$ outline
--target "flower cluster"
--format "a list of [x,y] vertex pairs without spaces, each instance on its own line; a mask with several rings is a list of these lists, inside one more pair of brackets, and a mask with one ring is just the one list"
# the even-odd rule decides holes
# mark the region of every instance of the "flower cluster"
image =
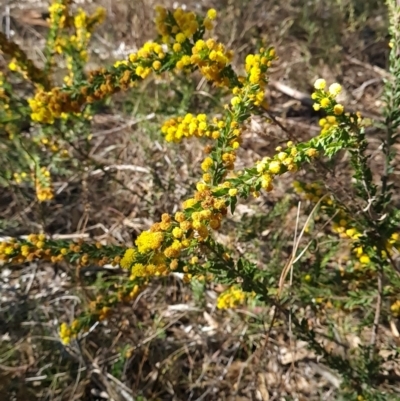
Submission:
[[54,88],[49,92],[38,90],[33,98],[28,100],[29,105],[32,111],[31,116],[32,121],[47,124],[53,124],[56,118],[61,118],[64,113],[80,113],[81,109],[80,103],[76,100],[72,100],[70,96],[66,93],[62,93],[59,88]]
[[76,337],[78,332],[79,332],[79,322],[78,320],[74,320],[70,327],[65,323],[61,324],[59,333],[61,341],[65,344],[69,344],[71,340],[71,339]]
[[204,77],[208,80],[219,86],[227,86],[231,84],[232,70],[229,65],[233,56],[233,52],[225,49],[224,45],[215,41],[214,39],[203,40],[204,31],[213,29],[212,21],[216,18],[217,14],[214,9],[210,9],[204,19],[199,18],[192,12],[186,12],[179,8],[172,12],[168,11],[162,7],[156,7],[156,24],[157,30],[162,37],[162,43],[168,44],[169,48],[172,53],[177,70],[185,70],[189,71],[194,68],[198,68]]
[[[298,194],[303,194],[305,199],[309,200],[315,203],[317,203],[325,193],[322,186],[318,182],[304,184],[304,183],[298,181],[294,181],[293,186],[295,190]],[[322,202],[332,206],[333,202],[331,197],[325,197]]]
[[72,18],[69,12],[70,0],[53,0],[49,7],[49,16],[48,20],[49,26],[49,30],[46,43],[45,51],[46,62],[45,71],[50,72],[55,63],[55,59],[54,57],[56,53],[61,54],[67,45],[68,39],[63,37],[63,31],[72,25]]
[[[162,227],[160,223],[157,227],[153,226],[153,231],[143,231],[139,236],[135,242],[137,246],[140,253],[145,253],[149,251],[153,251],[157,250],[161,246],[163,242],[164,236],[162,232],[164,227]],[[166,229],[170,227],[167,225]],[[166,220],[165,216],[163,220]],[[158,232],[158,228],[160,229]]]
[[[40,123],[51,124],[64,114],[79,114],[86,104],[93,103],[121,90],[127,90],[136,82],[146,78],[153,72],[159,74],[165,71],[199,69],[205,78],[217,85],[230,85],[239,83],[230,65],[233,53],[226,50],[224,46],[212,39],[203,41],[204,24],[217,16],[214,10],[209,10],[209,16],[199,23],[192,13],[186,13],[179,9],[172,13],[159,7],[157,20],[159,31],[163,33],[163,39],[160,43],[156,42],[149,42],[136,52],[129,55],[128,59],[116,62],[112,68],[108,69],[103,68],[91,72],[86,82],[83,73],[82,64],[86,59],[86,50],[92,26],[103,18],[103,13],[99,11],[91,17],[87,17],[81,10],[69,25],[75,26],[76,34],[66,38],[55,32],[54,45],[57,52],[63,52],[68,49],[67,65],[71,73],[66,78],[67,85],[62,88],[55,87],[48,91],[38,90],[33,98],[29,102],[32,112],[32,120]],[[65,5],[59,4],[56,10],[60,19],[65,15]],[[79,82],[79,91],[72,83]],[[194,37],[199,38],[194,42],[190,42]]]
[[295,146],[293,146],[293,143],[289,141],[287,144],[287,148],[284,151],[281,146],[277,148],[278,153],[272,158],[268,157],[264,157],[261,161],[256,162],[257,171],[261,176],[261,187],[268,192],[272,190],[273,188],[272,182],[275,176],[283,174],[284,172],[291,171],[289,172],[297,171],[298,167],[296,161],[296,157],[298,152]]
[[[255,55],[251,54],[246,57],[245,68],[247,75],[245,88],[241,92],[249,90],[251,92],[247,95],[255,106],[263,104],[265,95],[264,90],[267,83],[267,76],[266,74],[273,61],[277,59],[275,49],[271,48],[265,49],[261,48],[258,54]],[[247,85],[249,88],[245,89]]]
[[225,201],[213,197],[210,191],[198,185],[201,191],[197,191],[194,198],[189,199],[184,202],[182,212],[177,212],[173,218],[167,214],[163,214],[161,221],[152,225],[150,230],[142,232],[135,241],[137,248],[127,249],[119,264],[125,269],[131,269],[131,278],[158,276],[166,273],[170,270],[176,270],[178,263],[177,259],[181,257],[183,251],[196,246],[209,236],[209,227],[216,230],[220,227],[223,214],[226,214]]
[[248,296],[239,286],[232,286],[229,288],[218,297],[217,304],[217,309],[231,309],[244,304]]
[[189,137],[193,136],[198,137],[211,137],[216,140],[219,136],[219,132],[217,128],[207,122],[207,116],[204,114],[199,114],[195,116],[189,113],[183,117],[173,118],[166,121],[162,126],[161,131],[165,136],[165,141],[178,143],[185,137]]
[[213,9],[208,10],[207,17],[202,19],[192,12],[185,12],[183,9],[179,8],[172,12],[160,6],[156,6],[156,17],[155,22],[157,31],[162,37],[162,41],[165,43],[170,43],[174,38],[177,43],[183,43],[187,40],[189,40],[200,30],[211,30],[213,27],[212,21],[216,18],[217,14],[215,10]]
[[29,59],[26,54],[17,44],[13,42],[8,40],[4,33],[0,32],[0,51],[7,56],[11,58],[8,65],[9,70],[11,71],[20,73],[23,77],[25,79],[43,88],[49,88],[51,85],[49,78],[40,68],[36,67],[32,60]]
[[10,86],[6,79],[5,75],[1,71],[0,74],[0,128],[7,132],[9,139],[13,139],[18,129],[17,125],[12,121],[17,119],[16,114],[16,106],[12,94],[10,90]]
[[23,240],[13,238],[0,242],[0,261],[12,264],[18,264],[40,260],[45,260],[54,263],[65,260],[78,266],[86,266],[90,262],[102,266],[109,263],[115,265],[119,264],[124,248],[109,246],[105,246],[99,243],[92,244],[79,240],[76,242],[71,242],[56,240],[50,238],[44,234],[30,234]]
[[391,306],[391,309],[390,307],[392,314],[396,317],[400,317],[400,300],[396,300]]
[[[187,59],[187,66],[192,65],[198,67],[203,76],[209,81],[213,82],[216,86],[230,86],[232,81],[232,74],[229,65],[233,57],[233,52],[229,50],[226,50],[224,45],[215,41],[214,39],[209,39],[205,41],[201,39],[196,42],[192,48],[192,53],[191,57]],[[178,69],[185,67],[185,63],[181,60],[181,64],[176,63]]]
[[[130,65],[135,74],[140,78],[144,79],[153,71],[157,73],[162,72],[163,66],[167,61],[164,47],[160,44],[156,42],[148,42],[140,49],[139,49],[137,53],[132,53],[129,57],[129,62],[132,64],[129,64],[123,61],[119,61],[114,65],[117,67],[122,64]],[[127,74],[125,71],[125,79],[127,79]]]
[[63,344],[67,345],[81,333],[87,331],[90,324],[98,321],[102,321],[106,319],[110,316],[113,309],[117,304],[123,302],[127,303],[132,301],[144,290],[145,285],[140,286],[133,281],[129,280],[122,286],[124,287],[118,286],[114,287],[115,295],[109,297],[97,296],[94,300],[89,303],[88,310],[82,315],[80,319],[76,319],[69,325],[63,322],[60,326],[59,335]]
[[344,111],[343,105],[337,102],[335,98],[339,95],[342,89],[341,85],[337,83],[334,83],[329,86],[328,90],[326,90],[326,81],[323,79],[317,79],[313,87],[317,90],[311,96],[315,102],[313,106],[314,110],[319,111],[317,110],[323,109],[327,113],[327,117],[320,119],[319,124],[322,128],[321,134],[326,133],[333,127],[337,126],[340,120],[338,117],[343,115]]
[[3,99],[8,100],[8,96],[7,95],[4,87],[5,81],[5,77],[3,73],[1,71],[0,74],[0,99]]
[[39,180],[36,180],[36,186],[35,184],[36,190],[36,195],[39,202],[43,202],[52,200],[54,198],[54,194],[52,188],[43,186]]
[[[105,17],[105,10],[101,7],[96,10],[93,15],[89,16],[80,8],[75,16],[70,13],[69,5],[69,1],[55,1],[50,7],[50,30],[47,45],[47,70],[51,67],[54,62],[54,54],[65,55],[68,74],[63,78],[67,86],[72,86],[76,83],[80,83],[85,78],[84,73],[84,67],[88,59],[87,49],[91,36],[91,34],[96,25],[102,22]],[[61,88],[55,87],[50,88],[47,86],[38,88],[33,98],[28,101],[32,111],[31,117],[34,122],[49,124],[53,124],[56,118],[66,118],[68,114],[75,115],[80,115],[84,103],[90,103],[85,91],[82,93],[69,90],[62,91]]]
[[62,35],[58,36],[56,40],[56,50],[58,54],[66,53],[67,55],[66,59],[69,75],[64,78],[64,82],[68,85],[72,85],[77,79],[81,79],[83,75],[83,68],[88,59],[88,55],[87,50],[91,36],[93,30],[97,24],[101,24],[104,20],[105,16],[105,8],[99,7],[92,16],[88,16],[80,7],[73,19],[74,34],[68,36]]
[[35,185],[37,199],[40,202],[48,201],[53,199],[54,195],[51,184],[51,176],[50,172],[45,166],[39,169],[35,169],[35,172],[30,175]]
[[60,30],[71,24],[71,19],[69,14],[69,10],[68,8],[71,2],[70,0],[58,0],[60,1],[55,1],[51,3],[48,9],[49,13],[49,17],[48,22],[49,20],[50,27],[54,27]]

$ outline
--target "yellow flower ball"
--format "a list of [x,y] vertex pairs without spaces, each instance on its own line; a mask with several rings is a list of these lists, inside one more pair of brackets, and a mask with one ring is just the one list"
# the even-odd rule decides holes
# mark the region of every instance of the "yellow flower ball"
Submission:
[[183,230],[179,227],[175,227],[172,231],[172,233],[175,239],[176,237],[177,239],[182,238],[183,234],[184,234]]
[[284,161],[288,156],[285,152],[279,152],[277,156],[280,161]]
[[319,125],[322,127],[326,125],[327,124],[327,120],[324,118],[323,118],[319,120]]
[[337,115],[341,115],[343,113],[344,109],[343,105],[339,104],[336,104],[334,107],[334,114]]
[[232,106],[236,106],[236,105],[240,104],[241,100],[238,96],[236,96],[232,98],[231,101]]
[[208,158],[205,158],[201,165],[202,170],[205,171],[209,170],[214,163],[212,159],[210,157],[206,157]]
[[207,188],[207,184],[206,184],[202,182],[198,182],[196,185],[196,189],[200,192],[206,190]]
[[155,60],[152,65],[154,70],[157,71],[161,68],[162,64],[161,63],[159,60]]
[[341,91],[342,89],[341,85],[337,83],[333,83],[333,84],[329,86],[329,93],[334,97],[338,95]]
[[195,43],[195,45],[193,49],[197,49],[195,50],[200,51],[203,50],[206,46],[206,44],[203,39],[202,41],[201,39],[199,40]]
[[172,49],[173,47],[173,51],[177,53],[181,51],[182,47],[180,43],[176,42],[175,44],[174,42]]
[[362,264],[366,264],[370,263],[370,259],[368,255],[364,254],[362,255],[361,255],[360,259],[359,259]]
[[206,30],[211,30],[213,29],[213,25],[211,19],[207,18],[205,18],[203,22],[203,24]]
[[306,151],[307,156],[312,157],[312,158],[318,156],[318,152],[317,149],[313,148],[311,148]]
[[318,90],[323,90],[326,86],[326,81],[323,79],[317,79],[314,84],[314,88]]
[[278,161],[271,161],[268,167],[269,171],[273,173],[274,174],[279,174],[279,173],[281,169],[281,163]]
[[211,20],[214,20],[217,16],[217,11],[214,9],[209,9],[207,13],[207,17]]
[[182,33],[178,33],[175,38],[178,43],[182,43],[186,40],[186,36]]
[[230,197],[233,197],[237,195],[238,191],[236,188],[232,188],[228,190],[230,191],[228,192]]
[[323,98],[322,100],[321,98],[320,104],[322,108],[325,108],[329,107],[329,106],[331,102],[332,101],[328,98]]

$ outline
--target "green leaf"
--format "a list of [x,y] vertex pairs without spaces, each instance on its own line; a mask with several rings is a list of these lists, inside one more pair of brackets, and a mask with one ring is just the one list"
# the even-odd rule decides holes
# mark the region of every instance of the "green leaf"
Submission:
[[237,202],[237,197],[235,196],[236,197],[231,197],[230,200],[230,209],[232,214],[234,214],[235,209]]

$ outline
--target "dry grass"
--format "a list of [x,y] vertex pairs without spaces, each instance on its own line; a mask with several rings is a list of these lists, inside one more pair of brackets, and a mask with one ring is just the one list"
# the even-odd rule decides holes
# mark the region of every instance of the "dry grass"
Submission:
[[[112,399],[116,401],[149,400],[336,400],[341,378],[317,360],[303,342],[291,338],[288,323],[279,321],[269,332],[272,310],[258,307],[221,313],[215,310],[215,298],[222,289],[218,286],[187,288],[178,276],[153,283],[131,307],[121,307],[109,321],[93,328],[83,340],[66,348],[59,342],[57,330],[60,321],[71,321],[75,313],[83,308],[100,281],[124,273],[118,270],[90,267],[77,273],[70,266],[31,265],[1,270],[0,329],[0,393],[8,400],[91,400]],[[177,109],[218,113],[225,94],[209,88],[197,78],[192,82],[183,78],[173,82],[150,82],[134,92],[116,97],[92,122],[93,137],[89,164],[78,152],[74,155],[81,168],[74,178],[56,181],[57,197],[44,211],[27,194],[5,193],[0,194],[1,218],[12,223],[4,234],[20,235],[43,228],[50,233],[94,238],[112,243],[131,244],[138,233],[145,229],[165,211],[174,212],[194,186],[201,157],[201,144],[193,142],[172,146],[163,142],[158,133],[159,124]],[[230,47],[237,50],[236,65],[263,40],[276,45],[281,59],[272,72],[271,79],[310,94],[312,83],[317,76],[344,83],[346,104],[377,117],[387,57],[386,18],[382,7],[375,7],[379,2],[350,0],[323,2],[256,0],[224,0],[217,4],[207,1],[190,5],[202,12],[212,5],[222,11],[216,34]],[[238,253],[246,252],[263,267],[278,255],[290,255],[297,198],[284,199],[292,178],[284,178],[273,193],[238,209],[238,217],[225,223],[230,234],[220,238],[228,244],[235,244]],[[290,135],[300,139],[310,138],[315,132],[318,116],[309,106],[285,94],[274,85],[268,95],[272,114],[286,129],[255,118],[249,125],[238,165],[245,166],[270,153]],[[101,0],[108,11],[107,21],[93,38],[91,68],[119,59],[153,37],[152,16],[153,1]],[[40,64],[46,29],[43,18],[47,4],[37,1],[10,1],[11,28],[17,39]],[[336,316],[338,331],[336,344],[326,343],[334,352],[343,354],[356,347],[364,334],[354,332],[346,316]],[[333,178],[318,168],[306,174],[330,181],[336,188],[346,179],[346,159],[336,166],[337,176]],[[382,326],[380,341],[400,345],[398,334]],[[287,217],[268,224],[268,233],[262,228],[273,212]],[[315,322],[322,335],[327,331],[327,322]],[[394,364],[387,371],[400,375],[399,366]],[[82,1],[82,7],[92,10],[94,3]],[[252,236],[255,224],[260,231]]]

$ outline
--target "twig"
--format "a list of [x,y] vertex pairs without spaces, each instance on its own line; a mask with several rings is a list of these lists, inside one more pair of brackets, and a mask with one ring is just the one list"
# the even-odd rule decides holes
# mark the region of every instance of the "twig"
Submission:
[[314,103],[309,94],[302,92],[299,91],[290,87],[289,86],[278,81],[271,80],[268,84],[270,86],[282,93],[283,93],[292,98],[300,101],[303,105],[311,107]]
[[7,5],[5,11],[5,32],[7,39],[10,39],[10,7],[11,6]]
[[[293,265],[293,261],[296,255],[299,243],[302,237],[310,219],[319,204],[326,195],[324,195],[314,207],[309,216],[300,234],[299,238],[297,238],[297,226],[296,228],[295,237],[295,241],[292,253],[290,259],[285,266],[281,274],[278,286],[279,287],[278,292],[277,298],[280,297],[284,282],[285,279],[289,271]],[[278,306],[280,310],[282,310],[279,304],[278,304],[278,298],[276,303],[274,302],[272,318],[267,331],[265,340],[263,346],[260,351],[261,356],[263,354],[269,341],[270,335],[276,319],[278,312]],[[289,312],[289,318],[291,323],[291,312]]]
[[38,265],[36,263],[33,268],[33,273],[32,271],[31,277],[25,291],[25,295],[27,295],[29,292],[36,277],[37,269],[38,269]]
[[310,221],[312,216],[319,206],[322,201],[326,196],[327,195],[323,195],[315,205],[308,217],[298,238],[296,243],[294,244],[294,248],[291,256],[287,263],[282,271],[279,281],[278,288],[278,298],[281,295],[286,277],[290,270],[296,257],[296,255],[298,248],[299,244]]
[[93,170],[93,171],[89,173],[90,176],[97,175],[107,172],[107,171],[112,170],[122,171],[127,170],[137,172],[150,173],[150,171],[144,167],[132,165],[109,165],[111,166],[107,166],[102,169]]
[[373,71],[383,77],[388,79],[392,79],[394,77],[389,72],[377,66],[372,65],[365,62],[366,61],[361,61],[351,56],[347,55],[344,57],[351,63],[362,67],[369,70]]
[[275,119],[280,122],[283,121],[290,125],[292,125],[298,127],[299,127],[310,132],[320,132],[320,128],[319,128],[316,126],[299,121],[296,120],[291,118],[283,118],[278,116],[274,116]]
[[[291,353],[295,356],[292,360],[291,367],[292,372],[294,369],[294,364],[296,352],[296,347],[294,347],[293,340],[292,317],[292,305],[289,305],[289,318],[288,322],[289,326],[289,344]],[[292,256],[293,260],[296,257],[297,247],[295,244],[298,244],[297,236],[298,232],[301,205],[301,201],[299,201],[297,211],[296,221],[293,245]],[[291,263],[290,269],[289,288],[289,293],[290,299],[292,296],[293,272],[294,263]],[[297,388],[297,382],[295,378],[296,386]]]
[[364,94],[365,89],[370,85],[381,81],[383,79],[379,78],[374,78],[364,82],[363,84],[356,89],[352,91],[352,95],[359,101]]
[[381,268],[380,267],[378,274],[378,289],[377,300],[375,310],[375,314],[374,318],[373,327],[370,343],[371,347],[370,354],[370,359],[372,359],[375,352],[375,350],[377,338],[379,327],[380,316],[381,312],[382,298],[382,277],[383,273]]
[[46,379],[47,379],[48,376],[46,375],[40,375],[42,376],[29,377],[25,378],[25,382],[42,381]]
[[[301,258],[311,245],[315,239],[315,235],[314,235],[307,245],[304,248],[294,260],[293,263],[294,264]],[[334,215],[327,220],[325,224],[321,227],[322,228],[315,233],[318,234],[324,230],[327,225],[331,223],[334,218],[336,217],[339,212],[340,211],[336,211]]]
[[151,120],[155,117],[155,113],[151,113],[146,116],[142,118],[135,120],[130,121],[127,123],[117,127],[106,130],[99,131],[94,133],[93,137],[101,136],[105,135],[112,134],[125,129],[130,128],[134,125],[135,125],[143,121]]
[[80,381],[81,375],[82,370],[81,370],[83,366],[82,365],[82,359],[80,359],[79,362],[79,367],[77,373],[75,382],[73,388],[70,398],[72,401],[74,398],[74,396],[76,392]]
[[119,380],[109,373],[107,371],[106,375],[108,379],[109,378],[115,384],[120,387],[120,391],[122,388],[130,397],[133,396],[132,390],[130,389],[124,384]]

